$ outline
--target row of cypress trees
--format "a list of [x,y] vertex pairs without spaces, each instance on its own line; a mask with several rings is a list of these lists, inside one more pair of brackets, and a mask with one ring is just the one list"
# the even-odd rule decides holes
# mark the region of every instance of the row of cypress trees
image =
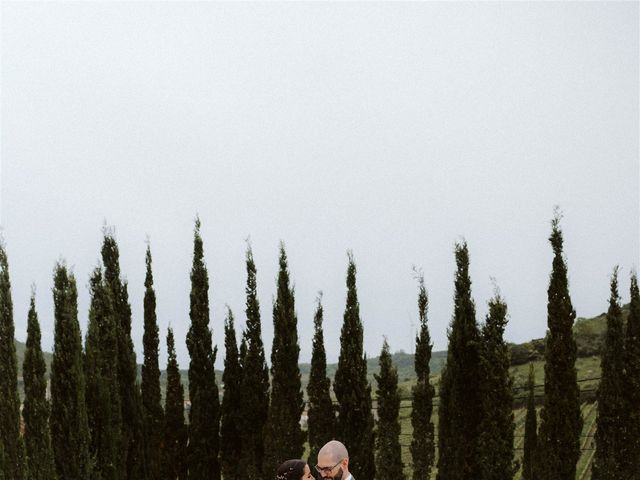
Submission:
[[[246,324],[238,347],[233,312],[228,308],[225,324],[224,392],[221,403],[213,365],[217,354],[209,325],[208,278],[199,223],[196,219],[191,277],[189,349],[189,423],[184,424],[184,396],[171,328],[167,334],[167,387],[164,409],[161,403],[158,357],[159,342],[150,248],[146,253],[142,384],[136,382],[136,358],[131,339],[131,313],[126,282],[120,276],[118,247],[111,231],[105,231],[101,264],[90,276],[91,303],[84,351],[78,320],[76,279],[62,262],[54,270],[55,339],[51,378],[51,402],[46,399],[46,375],[33,294],[28,317],[28,336],[24,367],[25,397],[23,413],[26,431],[21,436],[11,297],[6,250],[0,249],[0,478],[23,479],[261,479],[272,478],[275,467],[285,459],[301,457],[307,437],[313,464],[320,446],[334,437],[343,440],[350,453],[353,477],[404,479],[400,447],[398,378],[386,339],[380,357],[380,373],[375,376],[378,420],[374,431],[371,388],[368,382],[353,255],[348,253],[347,298],[340,340],[340,357],[333,387],[338,407],[332,401],[324,351],[322,296],[318,297],[308,397],[308,438],[299,423],[304,404],[298,364],[299,350],[294,296],[284,244],[280,246],[277,294],[273,304],[274,337],[269,371],[262,341],[255,265],[250,245],[247,249]],[[514,477],[512,397],[508,350],[502,336],[507,322],[507,306],[497,289],[482,329],[476,322],[466,243],[456,245],[455,308],[449,332],[448,357],[439,388],[438,479],[505,479]],[[575,368],[576,347],[570,331],[575,317],[569,294],[558,214],[552,222],[553,265],[549,286],[547,347],[545,351],[545,396],[538,429],[531,372],[522,478],[546,480],[573,478],[580,448],[579,437],[582,424]],[[640,306],[636,276],[632,278],[632,303],[626,336],[623,340],[616,271],[612,278],[606,349],[603,356],[603,379],[599,392],[599,413],[594,478],[625,478],[625,472],[639,472],[640,404]],[[429,478],[435,461],[435,434],[431,418],[435,391],[428,378],[432,345],[427,324],[428,299],[423,276],[419,277],[418,301],[420,329],[416,338],[415,370],[418,378],[413,391],[411,454],[414,480]],[[632,396],[619,399],[623,390]]]
[[[507,320],[507,306],[498,292],[489,302],[489,312],[481,331],[476,323],[468,267],[467,244],[456,245],[455,309],[450,329],[447,363],[442,373],[439,393],[438,468],[437,478],[441,480],[484,479],[511,479],[518,467],[513,460],[513,391],[508,369],[510,361],[507,347],[502,337]],[[580,396],[575,365],[577,350],[572,328],[576,317],[569,294],[567,265],[563,250],[563,236],[560,226],[561,214],[556,210],[549,240],[554,251],[548,291],[544,392],[539,427],[535,407],[533,366],[529,373],[522,478],[526,480],[563,480],[575,478],[580,451],[580,438],[583,422],[580,409]],[[640,301],[636,274],[631,276],[631,302],[625,337],[618,288],[616,267],[612,276],[610,305],[607,315],[607,330],[602,359],[602,378],[598,390],[598,415],[595,439],[596,445],[592,479],[639,479],[640,465]]]
[[[522,472],[522,480],[558,480],[575,477],[577,461],[580,455],[580,435],[582,424],[579,407],[579,390],[577,386],[575,369],[576,347],[570,330],[575,318],[567,287],[567,268],[562,252],[562,233],[559,227],[559,215],[552,221],[552,234],[550,238],[554,252],[554,258],[549,290],[547,347],[545,351],[545,394],[540,415],[541,425],[537,425],[534,372],[531,364],[527,386],[528,391]],[[594,458],[591,478],[596,480],[640,479],[640,298],[636,274],[632,272],[630,290],[630,309],[625,331],[618,288],[618,267],[615,267],[611,277],[609,306],[606,316],[607,327],[601,362],[601,378],[597,393],[597,411]]]
[[[55,326],[50,401],[46,394],[46,368],[41,348],[34,293],[31,302],[24,368],[25,394],[24,412],[25,434],[21,436],[13,317],[7,257],[3,244],[0,249],[0,457],[0,478],[21,479],[199,479],[268,478],[282,460],[302,456],[306,436],[299,422],[304,406],[298,362],[299,352],[294,296],[284,245],[280,246],[278,288],[273,307],[274,335],[270,372],[267,367],[262,340],[255,265],[250,245],[247,251],[246,326],[238,349],[233,314],[229,308],[225,326],[225,346],[224,394],[221,405],[214,369],[217,348],[213,344],[209,321],[208,289],[209,283],[199,223],[196,219],[190,300],[190,327],[186,340],[189,353],[189,423],[184,422],[184,391],[176,358],[173,331],[167,331],[167,387],[164,409],[161,403],[158,357],[159,340],[150,248],[146,253],[142,382],[137,383],[136,358],[131,337],[131,313],[127,283],[121,278],[118,247],[113,233],[105,229],[102,250],[102,264],[91,273],[89,284],[91,299],[84,349],[78,319],[76,279],[62,261],[55,265],[53,290]],[[354,470],[360,477],[373,476],[373,418],[362,343],[363,332],[355,283],[355,263],[350,253],[347,279],[348,291],[338,377],[333,389],[344,406],[340,412],[341,430],[330,395],[322,334],[322,305],[319,300],[316,314],[312,380],[309,386],[309,441],[316,451],[325,441],[341,435],[355,458],[365,458],[367,462],[354,462]],[[354,415],[353,405],[361,406]],[[366,432],[363,437],[352,432]]]

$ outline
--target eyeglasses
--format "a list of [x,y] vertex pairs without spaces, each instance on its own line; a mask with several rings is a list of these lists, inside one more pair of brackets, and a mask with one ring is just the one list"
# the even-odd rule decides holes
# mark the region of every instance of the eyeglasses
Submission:
[[345,459],[341,459],[341,460],[331,467],[320,467],[319,465],[315,465],[315,467],[314,467],[319,473],[324,474],[329,474]]

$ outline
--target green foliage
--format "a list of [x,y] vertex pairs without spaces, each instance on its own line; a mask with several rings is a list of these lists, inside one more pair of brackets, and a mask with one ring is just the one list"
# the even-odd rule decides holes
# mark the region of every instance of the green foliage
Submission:
[[509,373],[510,362],[508,347],[504,341],[503,336],[507,321],[507,305],[497,291],[495,295],[489,302],[489,312],[482,330],[481,362],[483,375],[482,380],[482,406],[484,413],[480,427],[479,454],[481,465],[481,479],[486,480],[499,480],[512,478],[516,470],[514,463],[513,441],[514,437],[513,394],[513,381]]
[[0,442],[3,446],[5,470],[8,477],[15,480],[23,480],[25,472],[24,446],[20,436],[20,406],[17,383],[17,361],[14,340],[15,328],[13,318],[13,309],[8,262],[5,246],[0,239]]
[[106,480],[114,480],[122,478],[121,445],[122,416],[117,373],[117,348],[116,327],[111,299],[108,288],[104,283],[101,270],[97,267],[91,276],[89,285],[91,297],[88,331],[86,341],[85,367],[87,388],[88,421],[91,434],[91,444],[90,451],[95,463],[93,474],[95,478]]
[[535,406],[535,387],[534,366],[530,362],[529,369],[529,375],[527,385],[527,405],[524,435],[523,457],[522,464],[522,480],[536,480],[537,476],[535,475],[537,458],[537,418]]
[[221,409],[221,422],[220,433],[221,437],[220,452],[221,471],[224,480],[238,480],[242,479],[239,462],[242,448],[241,435],[242,412],[239,407],[241,403],[242,396],[241,385],[242,372],[239,359],[233,313],[229,308],[225,322],[225,356],[223,378],[224,391]]
[[552,246],[554,255],[548,291],[548,328],[545,353],[545,393],[544,402],[540,416],[540,426],[538,434],[538,445],[541,461],[540,480],[563,480],[576,477],[576,464],[580,456],[580,444],[579,437],[582,426],[580,407],[579,390],[575,365],[576,357],[576,344],[572,334],[572,328],[576,315],[572,306],[568,288],[567,267],[563,255],[563,236],[559,226],[560,216],[556,211],[552,224],[552,232],[549,240]]
[[627,464],[628,470],[623,474],[629,477],[640,472],[640,297],[637,276],[634,272],[631,277],[630,296],[630,305],[625,338],[625,347],[624,366],[626,373],[624,393],[626,414],[628,421],[627,442],[626,449],[629,460]]
[[101,254],[104,266],[104,282],[112,301],[117,345],[117,375],[120,398],[122,423],[120,464],[118,469],[119,473],[118,478],[130,480],[138,480],[146,478],[146,472],[143,424],[142,399],[137,381],[137,372],[136,357],[131,336],[131,308],[129,302],[127,284],[120,278],[119,251],[115,238],[111,232],[105,230]]
[[41,348],[41,333],[35,306],[35,296],[32,292],[28,316],[27,339],[27,347],[23,366],[25,395],[23,410],[23,414],[25,425],[24,437],[26,453],[27,480],[55,480],[56,476],[49,425],[49,419],[50,407],[46,397],[47,382],[46,377],[46,367]]
[[184,417],[184,390],[176,357],[173,331],[169,327],[166,340],[168,356],[167,371],[167,384],[165,400],[164,433],[163,453],[164,465],[164,480],[187,480],[186,452],[188,435]]
[[335,411],[330,394],[331,382],[326,373],[326,357],[322,324],[323,320],[322,298],[320,293],[314,317],[314,333],[312,350],[311,369],[307,388],[308,398],[308,420],[309,464],[314,466],[317,462],[317,454],[322,446],[334,438],[337,427],[336,422]]
[[412,439],[410,448],[413,466],[413,480],[422,480],[430,478],[435,456],[434,426],[431,419],[433,407],[432,403],[435,393],[434,388],[430,383],[430,365],[432,353],[432,346],[427,321],[428,298],[423,276],[420,276],[419,281],[418,307],[420,324],[420,331],[416,338],[416,346],[414,360],[417,379],[416,383],[412,390],[412,400],[411,423],[413,430]]
[[163,422],[163,412],[161,402],[160,375],[158,354],[159,348],[159,331],[156,316],[156,298],[153,286],[152,261],[150,248],[147,247],[145,262],[146,266],[145,291],[144,300],[144,331],[143,338],[144,360],[142,367],[142,376],[141,391],[143,411],[147,469],[147,479],[152,480],[160,480],[162,476],[162,468],[161,449],[163,434],[162,430]]
[[375,478],[374,441],[371,389],[367,379],[367,360],[363,350],[363,326],[360,318],[356,284],[356,265],[351,251],[348,255],[347,283],[347,297],[340,339],[341,349],[334,384],[334,390],[339,404],[338,427],[338,438],[345,444],[350,456],[350,471],[356,479],[368,479]]
[[274,336],[271,354],[271,368],[272,390],[265,429],[265,452],[263,472],[267,478],[273,477],[278,466],[287,459],[300,458],[304,451],[304,434],[301,429],[300,420],[304,405],[300,373],[298,365],[299,351],[297,328],[297,320],[295,309],[294,290],[290,285],[286,254],[283,243],[280,247],[277,295],[273,308]]
[[215,377],[214,366],[217,349],[212,349],[212,335],[209,325],[209,302],[208,295],[209,285],[207,269],[204,260],[203,244],[200,232],[200,221],[196,220],[194,235],[194,252],[191,276],[190,313],[191,325],[187,335],[187,345],[191,359],[189,369],[189,394],[191,402],[188,451],[188,480],[220,480],[219,449],[219,431],[220,409],[218,391]]
[[261,480],[263,476],[262,471],[264,454],[263,431],[266,421],[269,402],[269,377],[261,334],[261,324],[259,302],[257,296],[257,290],[256,269],[251,248],[247,247],[246,258],[247,280],[246,287],[246,328],[244,332],[240,352],[240,358],[242,366],[242,389],[243,394],[240,405],[242,413],[242,455],[240,463],[244,477],[249,480]]
[[399,418],[400,396],[398,390],[398,376],[397,371],[392,362],[388,344],[385,338],[380,358],[380,374],[375,376],[378,386],[376,391],[378,410],[378,417],[375,459],[376,473],[378,477],[390,480],[404,480],[403,470],[404,466],[401,457],[401,449],[399,440],[400,430]]
[[471,294],[471,281],[469,275],[469,257],[466,243],[456,244],[455,253],[457,268],[455,283],[454,314],[448,336],[449,340],[447,363],[441,377],[439,407],[439,435],[438,439],[439,453],[437,479],[442,480],[461,480],[481,477],[481,468],[478,450],[482,417],[482,379],[480,335],[475,316],[475,307]]
[[51,416],[50,421],[52,444],[58,478],[69,480],[90,480],[92,476],[89,454],[89,434],[85,393],[85,381],[82,362],[82,350],[81,337],[77,314],[77,288],[74,276],[69,274],[65,265],[60,263],[55,266],[53,292],[55,325],[53,358],[51,370]]
[[509,345],[511,361],[511,365],[526,365],[533,361],[542,360],[544,357],[544,339],[533,339],[533,340],[519,344],[513,344]]

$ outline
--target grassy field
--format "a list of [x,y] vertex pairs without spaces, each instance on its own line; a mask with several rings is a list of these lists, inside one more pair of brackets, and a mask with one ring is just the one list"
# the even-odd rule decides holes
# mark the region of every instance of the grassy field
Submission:
[[[587,480],[591,478],[591,468],[594,450],[594,436],[597,410],[594,396],[600,374],[600,359],[596,357],[578,358],[576,365],[577,373],[583,401],[581,408],[584,422],[581,440],[582,453],[577,466],[576,480]],[[524,434],[524,428],[526,412],[524,405],[518,406],[520,400],[525,400],[527,393],[525,387],[528,376],[529,368],[528,364],[511,367],[511,373],[514,379],[514,398],[516,399],[514,411],[514,421],[515,425],[514,442],[515,460],[521,463]],[[410,420],[411,410],[410,391],[416,380],[411,380],[399,383],[402,399],[400,411],[402,457],[405,467],[406,478],[410,479],[412,474],[411,459],[409,448],[413,429]],[[544,374],[544,361],[535,361],[534,368],[537,402],[542,402]],[[437,406],[434,406],[433,421],[437,431],[438,417]],[[434,375],[431,382],[437,386],[439,375]],[[518,471],[513,480],[520,480],[522,471]],[[435,479],[436,471],[432,471],[432,478]],[[437,405],[437,397],[433,403]],[[536,409],[539,414],[540,406]]]
[[[591,469],[594,451],[594,435],[596,423],[596,403],[592,402],[584,402],[581,407],[584,424],[581,439],[581,446],[582,452],[577,467],[577,471],[576,480],[587,480],[591,478]],[[409,448],[411,440],[412,429],[410,419],[410,402],[403,402],[403,408],[401,410],[401,433],[402,457],[405,467],[405,472],[406,478],[410,479],[412,474],[411,459]],[[521,464],[524,438],[524,427],[526,412],[525,408],[514,409],[514,420],[515,424],[514,441],[515,460]],[[518,470],[513,480],[521,480],[521,470]],[[433,418],[437,430],[437,411],[435,411]],[[436,479],[436,471],[434,467],[431,478]]]

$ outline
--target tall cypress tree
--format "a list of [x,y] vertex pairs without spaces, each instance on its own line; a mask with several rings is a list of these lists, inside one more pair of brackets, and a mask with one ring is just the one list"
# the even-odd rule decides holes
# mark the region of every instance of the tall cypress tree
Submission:
[[209,283],[207,270],[204,259],[203,243],[200,233],[200,220],[196,219],[194,235],[194,252],[191,276],[190,311],[191,325],[187,335],[187,345],[191,359],[189,367],[189,393],[191,404],[188,449],[188,480],[220,480],[219,449],[219,433],[220,405],[214,367],[217,350],[212,348],[212,333],[209,327],[209,301],[208,297]]
[[52,444],[58,478],[68,480],[89,480],[92,476],[89,454],[89,434],[85,393],[85,381],[82,360],[82,346],[80,330],[77,314],[77,288],[74,276],[68,272],[64,264],[58,263],[55,268],[53,293],[55,325],[54,334],[54,349],[51,370],[51,417],[50,421]]
[[575,365],[577,348],[573,335],[572,328],[576,315],[572,306],[568,288],[567,267],[563,254],[563,236],[560,227],[560,214],[556,211],[552,223],[552,232],[549,240],[553,249],[554,256],[548,291],[548,330],[546,338],[545,361],[544,401],[540,415],[540,426],[538,434],[538,445],[540,457],[545,460],[540,462],[540,480],[563,480],[576,477],[576,465],[580,455],[580,435],[583,423],[580,410],[579,390]]
[[390,480],[404,480],[403,465],[399,440],[400,432],[399,416],[400,398],[398,390],[398,377],[397,368],[393,365],[388,343],[385,339],[379,360],[380,368],[380,373],[374,375],[378,385],[376,393],[378,406],[378,433],[376,437],[376,450],[375,455],[376,473],[378,477]]
[[129,303],[127,283],[120,278],[119,251],[113,232],[105,230],[102,251],[102,257],[104,265],[104,278],[113,306],[117,344],[117,374],[120,397],[122,422],[121,452],[119,470],[119,478],[131,480],[138,480],[146,478],[146,471],[143,423],[142,401],[137,376],[137,370],[136,357],[131,336],[131,308]]
[[334,385],[334,390],[339,403],[338,434],[347,448],[350,456],[350,471],[356,479],[375,478],[374,441],[371,388],[367,380],[367,369],[366,356],[363,351],[363,326],[360,318],[356,284],[356,267],[353,254],[348,252],[347,287],[347,296],[340,341],[341,347]]
[[439,454],[437,479],[442,480],[462,480],[481,477],[479,451],[480,426],[482,418],[482,396],[481,392],[482,372],[480,361],[480,335],[475,315],[475,307],[471,294],[471,280],[469,276],[469,259],[467,243],[456,244],[455,251],[457,269],[455,280],[454,314],[448,334],[449,342],[446,365],[441,376],[439,408]]
[[522,480],[537,480],[536,470],[537,456],[537,417],[535,405],[535,385],[534,368],[532,362],[530,365],[527,386],[528,395],[527,400],[527,409],[525,423],[522,470]]
[[240,464],[244,478],[251,480],[263,480],[262,470],[264,454],[263,431],[266,422],[269,400],[269,377],[261,334],[261,322],[259,302],[257,296],[257,289],[256,268],[251,248],[249,245],[246,252],[247,281],[246,286],[246,328],[243,335],[240,358],[242,365],[242,390],[243,394],[240,405],[243,420],[242,424],[242,456]]
[[638,285],[637,275],[632,272],[630,291],[630,310],[628,318],[625,339],[625,354],[624,363],[626,374],[625,388],[626,414],[628,420],[627,443],[626,450],[629,456],[629,460],[627,464],[628,470],[625,474],[628,478],[640,471],[640,295]]
[[624,395],[624,336],[622,316],[622,312],[618,290],[618,267],[616,266],[611,277],[609,307],[606,317],[607,321],[607,327],[601,362],[601,378],[597,394],[597,404],[598,414],[596,422],[595,444],[596,448],[592,473],[592,480],[611,480],[625,478],[624,474],[628,469],[625,464],[629,459],[626,451],[627,443],[625,435],[628,424],[626,416],[627,410]]
[[239,408],[243,394],[241,387],[242,374],[237,344],[233,313],[229,307],[225,324],[225,355],[224,370],[222,379],[224,388],[221,410],[221,421],[220,434],[221,438],[220,453],[221,472],[224,480],[238,480],[242,478],[239,466],[239,460],[242,448],[241,435],[242,412]]
[[0,240],[0,443],[3,444],[5,470],[8,478],[19,480],[24,479],[24,447],[20,434],[20,402],[18,397],[17,380],[17,362],[14,338],[15,328],[13,318],[13,308],[7,255],[4,243]]
[[116,480],[121,478],[121,441],[122,419],[117,373],[117,348],[116,327],[112,303],[108,288],[104,284],[101,268],[96,268],[91,276],[89,284],[91,299],[88,330],[85,347],[86,398],[88,409],[88,422],[91,436],[90,453],[95,462],[93,478],[105,480]]
[[322,293],[317,299],[317,305],[314,317],[314,332],[309,380],[307,387],[308,401],[308,439],[310,451],[308,464],[315,464],[320,448],[335,437],[336,427],[335,411],[330,394],[331,380],[327,377],[326,366],[326,355],[324,346]]
[[187,480],[186,452],[188,435],[184,415],[184,390],[176,357],[173,331],[169,327],[166,340],[167,344],[168,360],[166,372],[167,376],[165,403],[164,430],[163,455],[164,461],[164,480]]
[[24,437],[26,449],[26,455],[27,479],[32,480],[55,480],[56,476],[49,425],[49,403],[46,398],[47,381],[46,376],[46,366],[41,347],[41,333],[35,306],[35,293],[32,292],[28,317],[26,350],[24,355],[23,372],[25,397],[24,401],[23,414],[25,425]]
[[413,465],[413,480],[422,480],[430,478],[435,456],[434,425],[431,419],[433,408],[432,404],[435,393],[434,388],[430,383],[430,363],[432,351],[432,346],[427,321],[428,298],[422,274],[419,279],[418,312],[419,310],[420,331],[416,338],[416,346],[414,358],[415,370],[417,378],[416,384],[412,390],[412,401],[411,422],[413,429],[412,439],[410,448]]
[[286,253],[282,242],[280,248],[277,296],[273,308],[274,336],[271,357],[272,392],[265,429],[265,444],[264,475],[269,478],[273,476],[278,466],[287,459],[300,458],[304,451],[304,434],[301,429],[300,420],[304,407],[303,393],[301,386],[301,377],[298,364],[299,350],[294,295],[294,290],[290,285]]
[[144,419],[146,458],[148,470],[147,479],[152,480],[160,480],[162,476],[161,446],[162,442],[163,411],[161,403],[160,376],[158,353],[159,349],[159,331],[156,316],[156,298],[153,286],[152,261],[150,249],[148,245],[145,258],[146,268],[144,303],[144,331],[143,338],[144,360],[142,367],[142,377],[141,390]]
[[507,305],[496,289],[495,296],[489,302],[489,312],[482,330],[481,362],[483,373],[483,407],[484,413],[481,423],[481,430],[479,444],[479,454],[481,465],[481,480],[496,480],[511,479],[515,473],[513,454],[514,425],[513,404],[513,381],[509,373],[510,361],[509,349],[503,338],[504,331],[507,323]]

